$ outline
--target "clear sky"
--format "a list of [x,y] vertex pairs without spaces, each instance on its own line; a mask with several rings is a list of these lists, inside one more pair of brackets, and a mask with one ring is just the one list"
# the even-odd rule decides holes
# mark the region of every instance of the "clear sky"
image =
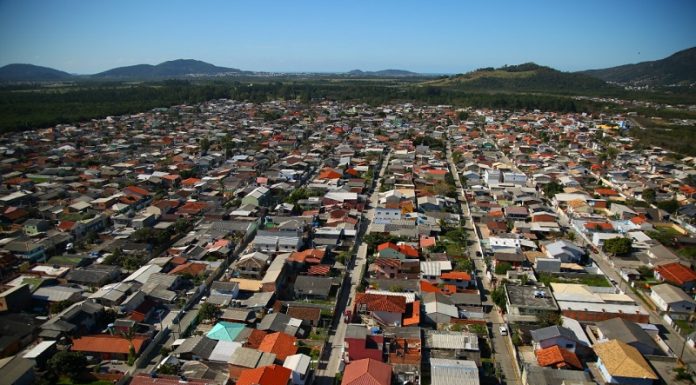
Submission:
[[416,1],[404,0],[306,1],[300,0],[264,1],[93,0],[0,0],[0,64],[25,63],[47,66],[73,73],[90,74],[121,66],[144,63],[154,64],[178,58],[197,59],[223,66],[262,71],[347,71],[352,69],[375,70],[394,68],[431,73],[457,73],[484,67],[532,61],[566,71],[605,67],[662,58],[682,49],[696,46],[696,0],[618,0]]

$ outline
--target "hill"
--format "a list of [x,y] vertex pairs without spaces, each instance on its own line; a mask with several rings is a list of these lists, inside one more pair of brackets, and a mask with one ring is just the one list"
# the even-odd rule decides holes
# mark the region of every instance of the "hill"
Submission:
[[96,79],[128,79],[149,80],[197,76],[216,76],[238,74],[245,72],[234,68],[219,67],[202,61],[187,59],[180,59],[171,61],[164,62],[157,65],[142,64],[111,69],[91,76]]
[[423,76],[421,74],[405,70],[395,69],[388,69],[376,71],[364,71],[357,69],[347,72],[345,75],[353,77],[412,77]]
[[490,91],[535,92],[566,94],[591,94],[597,92],[605,92],[619,89],[618,87],[610,85],[603,81],[583,74],[563,72],[533,63],[525,63],[520,65],[504,66],[496,69],[491,67],[479,69],[468,73],[446,77],[423,83],[425,85],[447,87],[470,91]]
[[58,81],[71,80],[74,76],[69,73],[46,67],[38,66],[30,64],[10,64],[0,68],[0,82],[37,82]]
[[581,73],[607,81],[633,85],[641,85],[658,86],[679,84],[680,85],[688,85],[696,82],[696,46],[676,53],[666,58],[660,60],[643,62],[635,64],[631,64],[608,68],[583,71]]

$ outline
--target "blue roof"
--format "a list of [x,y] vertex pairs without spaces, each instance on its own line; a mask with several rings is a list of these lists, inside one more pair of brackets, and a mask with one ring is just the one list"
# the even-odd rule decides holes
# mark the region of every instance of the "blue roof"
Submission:
[[207,337],[214,340],[223,341],[234,341],[241,332],[245,327],[243,324],[228,322],[221,321],[214,325],[212,329],[207,333]]

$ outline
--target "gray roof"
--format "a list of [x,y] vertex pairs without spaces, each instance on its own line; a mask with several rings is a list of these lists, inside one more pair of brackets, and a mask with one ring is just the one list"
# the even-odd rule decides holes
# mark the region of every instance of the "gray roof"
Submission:
[[194,336],[185,340],[174,352],[176,354],[185,354],[189,353],[194,354],[202,358],[207,359],[210,355],[214,349],[218,341],[209,338],[205,336]]
[[526,366],[524,370],[527,372],[527,383],[537,385],[556,385],[563,384],[584,385],[597,384],[591,380],[589,373],[576,370],[554,369],[556,368],[534,366]]
[[435,358],[430,358],[431,380],[431,385],[480,385],[477,365],[474,361],[464,360],[455,360]]
[[365,339],[368,334],[368,330],[367,325],[361,324],[347,324],[344,338],[361,339]]
[[617,339],[635,347],[635,345],[642,345],[639,350],[643,352],[647,350],[654,352],[651,354],[662,354],[662,351],[648,333],[637,324],[617,317],[604,321],[598,322],[596,325],[606,339]]
[[303,275],[297,277],[294,286],[295,293],[299,295],[317,295],[328,296],[330,292],[333,283],[333,279],[330,277],[307,276]]
[[27,359],[17,356],[12,356],[0,360],[0,376],[3,380],[3,383],[10,384],[14,384],[24,376],[27,372],[32,371],[35,364],[34,360]]
[[543,341],[552,338],[563,337],[567,339],[576,341],[577,339],[573,331],[565,327],[561,326],[554,325],[548,327],[532,330],[530,333],[534,341]]
[[681,289],[677,287],[667,283],[663,283],[658,285],[652,286],[651,290],[661,297],[667,304],[672,304],[680,302],[688,302],[693,304],[696,303],[692,298]]
[[481,295],[477,293],[455,293],[450,295],[450,300],[456,305],[475,305],[480,306],[482,303],[481,299]]
[[268,353],[257,351],[259,350],[243,347],[237,348],[230,358],[227,364],[248,368],[255,368],[270,365],[275,361],[276,354]]
[[274,313],[266,315],[258,324],[256,328],[260,330],[282,332],[295,336],[300,326],[302,321],[291,317],[282,313]]
[[428,330],[426,333],[425,343],[427,347],[433,349],[456,350],[462,350],[479,351],[478,336],[475,334],[467,332],[441,331],[434,330]]

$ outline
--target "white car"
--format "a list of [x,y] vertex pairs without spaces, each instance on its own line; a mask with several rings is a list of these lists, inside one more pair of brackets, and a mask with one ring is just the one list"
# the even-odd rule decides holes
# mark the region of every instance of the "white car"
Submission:
[[500,325],[499,330],[501,336],[505,336],[508,335],[508,331],[506,326],[501,326]]

